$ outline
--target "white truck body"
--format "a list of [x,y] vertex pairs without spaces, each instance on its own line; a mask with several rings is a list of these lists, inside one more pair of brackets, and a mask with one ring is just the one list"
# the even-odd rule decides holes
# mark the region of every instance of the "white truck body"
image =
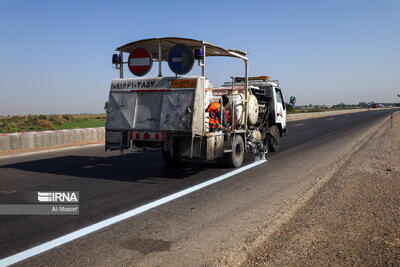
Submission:
[[[142,40],[125,45],[117,49],[120,53],[120,62],[113,62],[120,71],[120,78],[113,80],[111,84],[108,103],[106,107],[107,117],[105,150],[122,150],[134,147],[160,147],[167,162],[177,162],[183,160],[212,160],[225,161],[230,167],[237,167],[242,164],[244,152],[250,152],[257,153],[262,156],[267,152],[271,136],[279,137],[286,131],[286,110],[279,84],[264,78],[251,80],[249,85],[246,53],[238,50],[229,50],[197,40],[180,38],[160,38]],[[205,78],[205,60],[207,56],[226,56],[240,58],[245,62],[245,76],[234,81],[231,86],[211,87],[211,83]],[[198,58],[202,72],[202,76],[184,76],[162,77],[161,62],[167,61],[169,51],[179,44],[183,44],[193,50],[201,50],[204,56]],[[156,59],[159,63],[159,77],[145,78],[123,78],[123,65],[130,62],[123,62],[123,53],[132,53],[138,48],[145,48],[152,56],[151,62]],[[210,101],[221,101],[221,95],[226,95],[230,100],[226,107],[236,111],[240,105],[241,113],[231,112],[233,117],[243,117],[241,124],[230,123],[229,127],[223,127],[219,130],[209,128],[209,115],[206,109]],[[134,62],[145,62],[145,60],[137,60]],[[276,132],[269,132],[272,128]]]

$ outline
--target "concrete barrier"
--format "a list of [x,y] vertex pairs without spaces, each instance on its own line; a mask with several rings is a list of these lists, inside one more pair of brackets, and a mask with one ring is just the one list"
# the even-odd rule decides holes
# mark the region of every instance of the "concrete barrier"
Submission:
[[378,109],[351,109],[349,110],[327,111],[323,112],[318,112],[302,113],[288,114],[287,117],[287,121],[291,121],[307,119],[323,117],[330,116],[353,113],[369,111],[370,110],[380,110]]
[[15,150],[30,150],[38,148],[48,148],[68,145],[81,144],[85,142],[99,142],[104,141],[105,130],[103,126],[98,128],[89,128],[65,130],[46,131],[5,134],[0,134],[0,152],[11,152]]
[[11,149],[11,135],[3,134],[1,134],[0,137],[0,151],[10,151]]

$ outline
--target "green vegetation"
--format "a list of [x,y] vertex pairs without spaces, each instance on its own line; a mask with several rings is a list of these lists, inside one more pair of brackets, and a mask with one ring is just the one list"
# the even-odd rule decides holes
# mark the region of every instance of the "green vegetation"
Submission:
[[295,113],[295,107],[291,105],[287,105],[287,112],[288,114],[293,113]]
[[103,127],[105,124],[106,117],[104,114],[94,115],[72,115],[66,114],[64,115],[36,115],[20,116],[4,117],[0,117],[0,133],[28,132],[31,131],[58,130],[63,129],[86,128]]

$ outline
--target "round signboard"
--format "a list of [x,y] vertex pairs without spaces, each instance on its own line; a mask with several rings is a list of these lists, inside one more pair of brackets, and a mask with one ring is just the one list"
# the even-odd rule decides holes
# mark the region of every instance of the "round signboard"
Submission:
[[176,44],[170,51],[168,57],[168,64],[170,68],[175,74],[179,75],[183,75],[189,73],[192,68],[194,64],[194,57],[193,52],[191,48],[184,44]]
[[128,66],[133,75],[139,76],[143,76],[149,72],[152,66],[153,61],[152,56],[149,51],[143,48],[137,48],[131,52],[128,59]]

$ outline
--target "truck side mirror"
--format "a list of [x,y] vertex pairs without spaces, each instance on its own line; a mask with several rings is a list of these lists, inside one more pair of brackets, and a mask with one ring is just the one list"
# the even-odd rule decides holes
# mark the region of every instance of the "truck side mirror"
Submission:
[[293,96],[291,96],[290,99],[290,103],[288,103],[292,106],[295,106],[296,100],[297,99]]

